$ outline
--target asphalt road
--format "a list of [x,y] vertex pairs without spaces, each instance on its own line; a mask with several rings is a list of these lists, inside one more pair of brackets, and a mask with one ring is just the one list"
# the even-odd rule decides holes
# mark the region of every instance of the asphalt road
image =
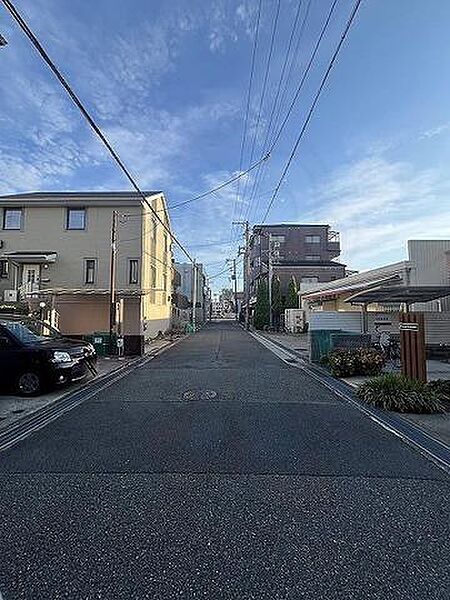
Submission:
[[3,600],[184,599],[232,600],[323,599],[450,599],[450,498],[449,477],[433,464],[298,369],[284,363],[234,324],[220,323],[210,325],[0,456],[0,596]]

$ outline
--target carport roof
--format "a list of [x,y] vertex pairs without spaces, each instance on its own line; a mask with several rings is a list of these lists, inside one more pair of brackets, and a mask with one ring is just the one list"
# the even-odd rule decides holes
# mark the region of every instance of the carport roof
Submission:
[[450,296],[450,286],[394,286],[382,286],[358,292],[345,300],[348,303],[359,303],[363,304],[374,303],[406,303],[410,304],[420,302],[427,302],[448,296]]

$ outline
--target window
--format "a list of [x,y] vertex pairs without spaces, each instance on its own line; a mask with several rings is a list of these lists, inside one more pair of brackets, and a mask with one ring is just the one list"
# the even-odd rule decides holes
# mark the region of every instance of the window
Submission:
[[86,223],[86,209],[82,208],[68,208],[67,213],[67,217],[66,228],[69,230],[84,230]]
[[321,237],[318,235],[307,235],[305,238],[305,242],[308,243],[320,243],[321,241]]
[[168,251],[168,238],[167,234],[164,234],[164,252],[167,253]]
[[3,230],[20,230],[22,226],[22,209],[4,209],[3,218]]
[[149,297],[150,295],[150,301],[154,303],[155,301],[156,278],[156,267],[152,266],[151,268],[150,266],[150,292]]
[[96,260],[94,259],[86,259],[85,262],[85,284],[94,284],[96,279]]
[[162,303],[165,304],[166,304],[167,298],[166,291],[167,293],[167,275],[165,274],[163,274],[163,284]]
[[318,277],[314,277],[314,276],[311,277],[307,276],[303,276],[305,277],[301,277],[301,282],[304,283],[318,283],[319,281]]
[[1,260],[0,263],[0,278],[8,278],[9,276],[9,270],[8,261],[6,260]]
[[1,260],[0,263],[0,278],[8,278],[9,274],[8,261],[6,260]]
[[152,238],[155,239],[156,239],[157,233],[157,223],[155,219],[152,219]]
[[139,263],[138,259],[130,259],[129,262],[129,283],[132,284],[138,284],[139,282]]
[[306,255],[305,258],[305,260],[310,261],[320,261],[320,256],[318,255]]
[[272,242],[283,243],[285,242],[285,236],[283,235],[271,235],[270,238]]

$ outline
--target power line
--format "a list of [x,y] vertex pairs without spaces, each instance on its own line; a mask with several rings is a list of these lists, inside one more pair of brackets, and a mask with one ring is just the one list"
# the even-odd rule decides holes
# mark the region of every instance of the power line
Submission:
[[289,84],[294,67],[297,63],[301,43],[305,29],[311,5],[311,0],[308,0],[303,18],[301,23],[296,45],[291,60],[281,96],[275,119],[276,125],[279,121],[281,111],[284,104],[285,98],[288,90]]
[[287,123],[308,75],[311,69],[313,63],[325,34],[338,1],[339,0],[333,0],[333,2],[315,45],[313,51],[310,56],[308,63],[286,114],[282,122],[280,127],[271,143],[269,152],[271,152],[277,143]]
[[[243,133],[241,142],[239,166],[239,171],[242,171],[244,151],[247,131],[249,114],[250,108],[251,92],[253,81],[255,66],[255,62],[257,50],[259,34],[262,0],[259,0],[255,30],[255,34],[252,53],[248,88],[247,95],[246,108],[244,120]],[[239,180],[236,192],[235,206],[233,210],[232,219],[233,222],[236,207],[240,192],[240,182]],[[230,235],[230,241],[231,241],[233,226],[231,222]]]
[[247,169],[245,171],[241,171],[236,175],[212,189],[192,198],[175,204],[168,207],[168,209],[172,210],[199,200],[218,191],[234,182],[239,180],[271,157],[267,154],[261,158]]
[[[275,41],[278,25],[281,4],[281,0],[277,0],[277,4],[274,22],[272,28],[268,54],[267,57],[264,76],[256,123],[251,150],[249,162],[251,163],[253,159],[256,142],[258,135],[258,131],[262,113],[269,75]],[[247,188],[247,181],[245,179],[243,196],[244,198]],[[242,220],[242,215],[244,214],[245,208],[239,212],[240,217],[236,220]]]
[[362,0],[356,0],[349,18],[339,41],[337,45],[320,84],[299,134],[297,138],[287,162],[283,170],[280,178],[269,203],[263,218],[262,223],[264,223],[277,196],[280,188],[294,158],[299,145],[308,126],[317,104],[326,83],[344,42],[359,9]]
[[[298,24],[303,0],[299,0],[288,43],[278,83],[275,97],[273,101],[268,124],[266,128],[266,133],[262,147],[264,151],[265,146],[266,147],[272,128],[273,118],[278,102],[282,84],[289,59],[293,41]],[[249,218],[253,202],[260,184],[261,174],[261,166],[259,166],[257,171],[255,180],[252,187],[249,204],[246,214],[246,218]],[[259,204],[259,197],[256,206],[257,207]],[[258,209],[256,207],[255,214]]]
[[112,157],[141,198],[144,204],[148,206],[152,212],[177,245],[190,261],[195,262],[183,245],[166,225],[153,208],[120,157],[98,125],[96,123],[58,68],[49,56],[23,18],[19,13],[10,0],[1,0],[5,7],[9,12],[53,73],[93,130],[107,149]]

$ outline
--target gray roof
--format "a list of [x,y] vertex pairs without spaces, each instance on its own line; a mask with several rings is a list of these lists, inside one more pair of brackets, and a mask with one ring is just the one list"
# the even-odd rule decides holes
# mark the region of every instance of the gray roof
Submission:
[[253,227],[254,231],[256,229],[276,228],[281,227],[299,228],[322,227],[331,227],[327,224],[319,224],[315,223],[315,224],[291,223],[278,223],[276,224],[255,224]]
[[[29,192],[4,195],[0,196],[0,200],[11,199],[18,200],[22,199],[31,200],[35,199],[40,200],[51,198],[57,199],[60,198],[102,198],[109,199],[140,198],[140,194],[134,191],[125,191],[71,191]],[[162,191],[151,191],[143,190],[144,196],[152,196],[163,193]]]

